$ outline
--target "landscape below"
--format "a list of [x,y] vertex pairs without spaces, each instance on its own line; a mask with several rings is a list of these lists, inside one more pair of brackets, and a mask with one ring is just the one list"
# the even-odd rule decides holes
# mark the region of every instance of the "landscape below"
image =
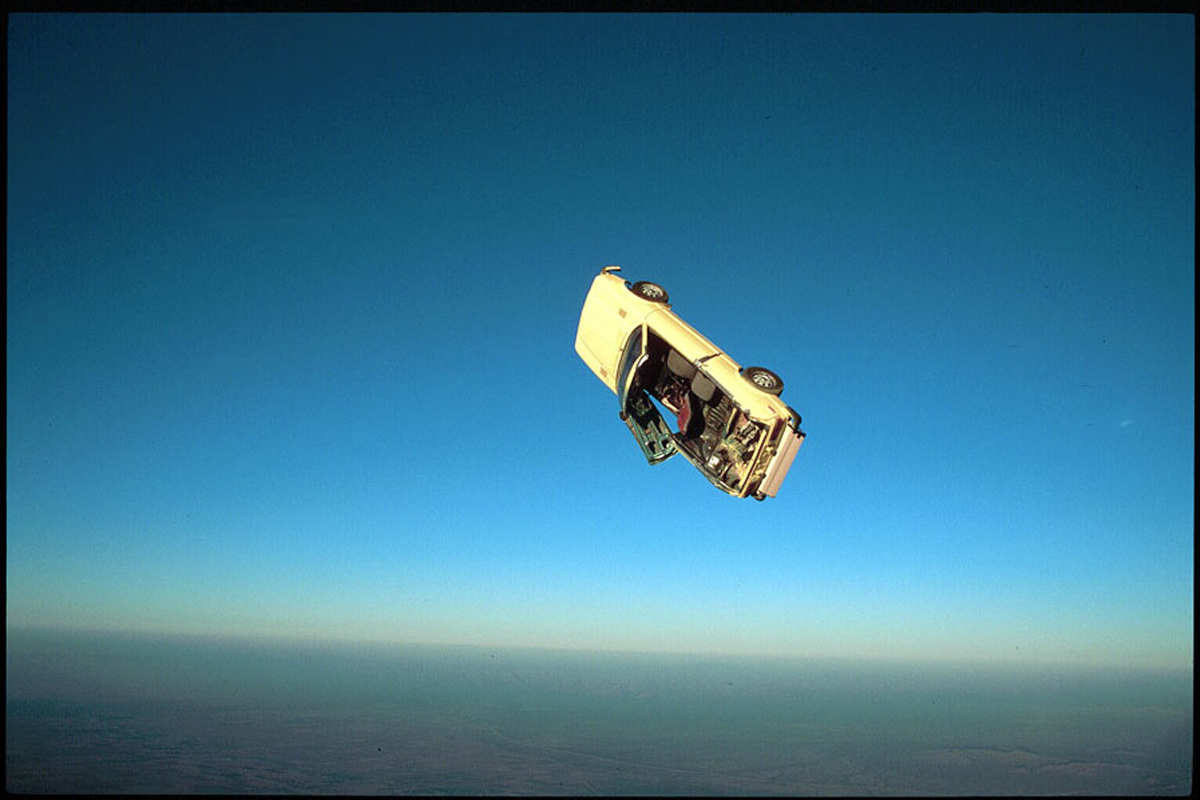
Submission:
[[7,630],[6,789],[11,792],[59,793],[640,794],[992,795],[1011,794],[1187,794],[1192,790],[1192,674],[1190,670],[869,662],[424,646],[326,645],[11,629]]

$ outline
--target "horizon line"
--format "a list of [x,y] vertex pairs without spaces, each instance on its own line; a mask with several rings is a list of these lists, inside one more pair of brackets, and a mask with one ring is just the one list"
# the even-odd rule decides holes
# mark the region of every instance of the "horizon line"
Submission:
[[1194,659],[1187,663],[1114,661],[1104,662],[1082,659],[1037,657],[1011,658],[948,656],[943,657],[927,656],[838,653],[758,652],[706,650],[650,650],[636,648],[569,646],[550,644],[537,645],[504,643],[418,641],[386,638],[352,638],[295,633],[258,634],[234,631],[199,631],[125,626],[97,627],[28,623],[13,623],[6,621],[6,652],[10,634],[106,636],[128,639],[162,639],[248,646],[273,646],[287,648],[348,649],[401,649],[405,648],[463,650],[494,650],[583,655],[752,660],[784,662],[814,662],[912,666],[942,666],[1068,668],[1092,670],[1194,671]]

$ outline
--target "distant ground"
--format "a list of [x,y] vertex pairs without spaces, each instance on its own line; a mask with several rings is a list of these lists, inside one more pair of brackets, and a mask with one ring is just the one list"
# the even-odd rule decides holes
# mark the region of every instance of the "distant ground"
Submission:
[[812,795],[1189,794],[1191,789],[1192,672],[893,664],[422,647],[305,647],[173,638],[125,637],[8,630],[6,700],[6,789],[12,793],[613,794],[807,794]]

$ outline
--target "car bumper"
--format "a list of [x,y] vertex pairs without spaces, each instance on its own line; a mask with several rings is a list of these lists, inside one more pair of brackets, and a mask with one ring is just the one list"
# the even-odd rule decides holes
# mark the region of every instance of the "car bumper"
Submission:
[[804,438],[804,434],[787,426],[782,435],[782,439],[772,459],[769,463],[765,474],[759,486],[759,493],[765,496],[774,497],[786,476]]

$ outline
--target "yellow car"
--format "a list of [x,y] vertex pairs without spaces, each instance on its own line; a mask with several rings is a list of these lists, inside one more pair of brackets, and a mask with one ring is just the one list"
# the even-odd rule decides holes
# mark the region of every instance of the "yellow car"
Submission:
[[[633,434],[650,464],[660,463],[679,451],[716,486],[731,495],[759,499],[775,496],[805,436],[799,415],[779,398],[784,384],[775,373],[760,367],[742,367],[672,312],[665,289],[645,280],[631,284],[618,276],[619,266],[605,266],[594,280],[584,303],[574,347],[589,369],[618,397],[620,417]],[[676,416],[677,430],[671,431],[651,397]]]

